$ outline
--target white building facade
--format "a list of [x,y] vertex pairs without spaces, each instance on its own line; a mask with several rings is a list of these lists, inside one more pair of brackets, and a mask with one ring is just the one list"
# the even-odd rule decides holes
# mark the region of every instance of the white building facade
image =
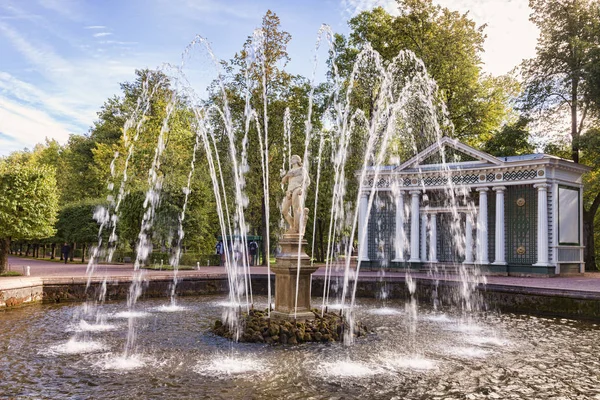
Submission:
[[[428,269],[431,264],[448,265],[477,265],[490,274],[528,276],[552,276],[560,274],[579,273],[584,272],[583,243],[583,189],[582,176],[590,168],[560,158],[544,154],[504,157],[495,157],[452,139],[445,137],[398,167],[385,167],[368,171],[361,187],[358,234],[359,246],[358,256],[363,266],[397,268]],[[432,163],[431,159],[450,152],[460,153],[466,161],[447,163]]]

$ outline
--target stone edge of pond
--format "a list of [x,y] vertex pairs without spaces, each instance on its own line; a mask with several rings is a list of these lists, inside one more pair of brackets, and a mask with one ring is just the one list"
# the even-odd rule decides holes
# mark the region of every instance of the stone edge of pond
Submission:
[[[564,317],[577,319],[600,320],[600,292],[495,284],[488,284],[479,288],[479,294],[488,306],[487,310]],[[86,277],[64,278],[5,277],[0,279],[0,311],[31,304],[48,303],[79,302],[93,298],[104,278],[93,278],[90,288],[86,291]],[[227,293],[229,288],[225,274],[213,275],[207,274],[193,276],[181,277],[177,287],[178,296],[211,295]],[[376,279],[360,279],[357,291],[357,298],[373,298],[385,287],[389,299],[408,299],[404,278],[395,277],[384,281]],[[437,290],[436,296],[451,301],[456,297],[456,292],[459,282],[451,280],[441,281],[436,287],[432,280],[417,278],[417,298],[426,302],[432,298],[433,291]],[[173,276],[163,275],[147,275],[143,298],[168,297]],[[107,301],[126,299],[131,280],[130,276],[114,276],[107,279]],[[259,295],[267,295],[267,278],[263,275],[253,278],[253,293]],[[323,291],[323,278],[316,275],[313,279],[312,292],[317,294]]]

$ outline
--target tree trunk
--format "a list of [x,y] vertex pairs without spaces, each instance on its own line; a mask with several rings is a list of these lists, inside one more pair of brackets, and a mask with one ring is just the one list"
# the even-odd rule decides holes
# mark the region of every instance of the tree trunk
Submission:
[[52,243],[51,246],[51,254],[50,258],[51,260],[55,259],[55,253],[56,247],[56,243]]
[[319,251],[318,262],[323,263],[325,258],[324,251],[323,230],[323,221],[320,217],[318,220],[317,218],[318,234],[318,245]]
[[261,247],[262,247],[261,251],[263,256],[262,263],[263,266],[267,266],[268,258],[271,255],[267,253],[266,248],[266,244],[268,239],[267,234],[267,223],[269,223],[269,219],[266,213],[266,209],[265,198],[263,195],[261,204],[262,210],[262,238]]
[[74,260],[74,255],[76,248],[76,242],[73,242],[71,248],[70,257],[69,257],[71,262],[75,261]]
[[8,238],[0,238],[0,273],[5,273],[8,269],[8,254],[10,246],[10,239]]
[[594,224],[595,217],[600,206],[600,192],[598,192],[588,210],[584,208],[583,213],[583,236],[584,253],[585,269],[588,271],[593,271],[597,270],[595,258],[595,247]]
[[81,259],[82,263],[85,263],[85,253],[86,247],[85,243],[83,244],[82,245],[82,257]]
[[572,158],[575,163],[579,163],[579,134],[577,121],[578,119],[577,111],[578,112],[577,104],[578,98],[578,80],[575,76],[572,80],[571,89],[571,125],[572,147]]
[[19,245],[19,256],[22,256],[23,245],[21,242]]
[[31,245],[28,242],[25,254],[26,257],[29,257],[29,253]]
[[42,259],[45,259],[46,251],[46,244],[43,245],[43,250]]

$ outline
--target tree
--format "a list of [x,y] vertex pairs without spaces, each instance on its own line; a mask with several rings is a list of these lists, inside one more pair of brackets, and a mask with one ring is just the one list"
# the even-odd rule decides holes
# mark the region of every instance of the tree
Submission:
[[[306,128],[305,122],[308,114],[308,99],[311,88],[306,78],[289,74],[284,69],[290,58],[287,52],[287,46],[291,39],[290,34],[281,29],[279,17],[270,10],[264,15],[261,26],[253,36],[248,37],[241,51],[229,62],[222,61],[225,71],[225,88],[229,107],[232,117],[236,149],[239,158],[242,151],[242,139],[245,133],[246,107],[246,93],[250,96],[250,105],[257,115],[256,122],[253,118],[248,135],[248,171],[244,174],[245,185],[245,193],[248,197],[248,204],[245,213],[247,223],[251,233],[260,233],[265,239],[269,230],[272,242],[279,227],[280,215],[276,212],[283,194],[280,185],[280,169],[287,154],[284,136],[284,116],[289,108],[291,135],[291,149],[294,154],[304,155],[304,135]],[[221,135],[220,156],[223,173],[230,175],[233,169],[228,139]],[[264,167],[268,168],[269,197],[265,197],[261,157],[267,150],[269,155]],[[218,85],[213,84],[211,88],[211,102],[223,107],[222,94]],[[314,107],[312,117],[313,129],[318,131],[320,112],[318,107]],[[214,120],[214,126],[222,125],[222,121]],[[268,130],[268,139],[265,141],[265,130]],[[270,214],[265,212],[268,203]],[[260,133],[262,140],[262,148],[259,139]],[[234,195],[227,195],[231,200]]]
[[[598,93],[596,75],[598,68],[598,49],[600,45],[600,3],[596,0],[530,0],[529,4],[533,11],[530,19],[540,28],[536,57],[523,62],[522,66],[526,89],[521,102],[523,111],[531,114],[536,113],[543,117],[547,115],[569,115],[570,158],[575,162],[580,162],[580,153],[583,148],[581,161],[596,162],[595,149],[599,143],[596,138],[594,124],[598,122],[598,104],[595,100]],[[598,176],[593,172],[587,179],[584,206],[584,240],[586,269],[596,269],[594,250],[594,222],[600,202],[600,191],[590,178]],[[586,130],[590,130],[585,138],[581,137]]]
[[593,63],[595,50],[600,46],[599,36],[597,31],[600,21],[600,3],[596,0],[530,0],[529,5],[534,10],[530,18],[540,30],[535,58],[523,62],[522,67],[525,83],[525,91],[522,101],[522,109],[529,113],[567,113],[570,117],[571,157],[573,161],[579,162],[579,138],[586,128],[590,110],[590,91],[594,90],[594,85],[590,83],[590,68]]
[[[497,78],[485,75],[481,71],[481,55],[485,38],[484,31],[485,25],[477,27],[467,14],[462,14],[434,4],[432,0],[397,0],[400,16],[392,16],[380,7],[361,13],[349,21],[351,31],[348,38],[336,34],[336,46],[339,50],[336,62],[342,74],[349,74],[359,51],[368,43],[379,53],[385,62],[389,62],[403,50],[411,50],[424,62],[430,75],[437,83],[441,97],[447,107],[449,117],[453,124],[454,132],[446,132],[475,146],[485,142],[493,130],[499,129],[510,108],[507,99],[513,93],[514,85],[508,77]],[[370,89],[364,95],[363,106],[358,105],[369,117],[370,113],[368,105],[372,103],[375,93]]]
[[95,200],[91,199],[65,205],[59,210],[56,226],[56,237],[62,241],[81,245],[82,258],[82,262],[84,261],[86,245],[98,241],[98,223],[93,217],[94,213],[99,206],[104,203],[104,200]]
[[495,156],[513,156],[527,154],[531,154],[535,152],[535,148],[530,142],[530,133],[528,127],[529,120],[524,117],[520,117],[516,122],[506,124],[499,130],[492,135],[492,138],[483,145],[482,150]]
[[0,160],[0,272],[4,272],[8,266],[8,253],[11,240],[39,239],[52,236],[55,232],[54,225],[58,208],[58,193],[54,171],[47,167],[28,163],[16,163],[5,160]]

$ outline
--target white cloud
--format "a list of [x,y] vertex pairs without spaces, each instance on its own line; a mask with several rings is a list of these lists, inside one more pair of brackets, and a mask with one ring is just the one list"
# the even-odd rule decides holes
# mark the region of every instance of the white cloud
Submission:
[[113,34],[109,32],[100,32],[98,33],[93,34],[93,37],[103,37],[108,36]]
[[17,32],[7,25],[0,22],[0,33],[4,33],[6,37],[10,40],[15,48],[19,52],[33,64],[37,67],[41,74],[55,76],[56,73],[71,72],[71,65],[55,53],[52,48],[42,43],[32,44]]
[[86,26],[85,29],[89,29],[93,30],[100,29],[106,29],[106,26],[100,25],[93,25],[91,26]]
[[22,106],[0,95],[0,132],[2,132],[0,139],[0,156],[9,154],[13,150],[20,149],[27,147],[32,148],[36,143],[40,143],[44,141],[46,137],[53,138],[62,143],[67,141],[70,133],[80,133],[67,125],[60,123],[43,111],[30,107]]
[[38,0],[39,5],[60,15],[66,18],[74,21],[78,21],[82,20],[84,14],[82,10],[82,5],[80,0]]
[[158,0],[156,4],[159,6],[159,12],[174,12],[188,18],[199,20],[212,24],[228,24],[232,22],[231,17],[244,20],[259,20],[264,12],[264,8],[256,2],[249,2],[239,1],[234,3],[230,1],[208,0]]

